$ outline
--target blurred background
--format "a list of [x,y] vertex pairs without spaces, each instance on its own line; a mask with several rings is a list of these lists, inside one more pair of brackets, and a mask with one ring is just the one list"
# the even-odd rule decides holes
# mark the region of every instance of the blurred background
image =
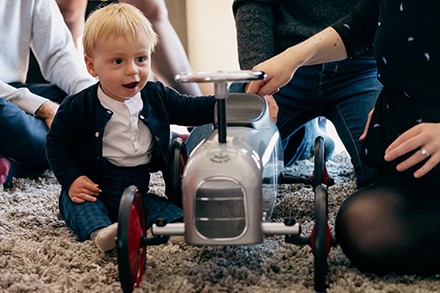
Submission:
[[[193,71],[202,71],[235,70],[239,69],[235,28],[235,24],[232,11],[232,4],[233,0],[166,0],[170,20],[177,32],[184,46],[192,66]],[[209,83],[205,84],[200,84],[203,94],[208,94],[213,93],[213,85]]]

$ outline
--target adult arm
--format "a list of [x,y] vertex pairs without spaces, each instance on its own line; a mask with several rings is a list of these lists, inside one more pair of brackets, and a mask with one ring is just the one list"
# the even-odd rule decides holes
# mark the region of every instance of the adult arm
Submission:
[[258,81],[251,82],[247,90],[250,93],[255,93],[263,96],[273,94],[290,81],[296,71],[299,67],[346,59],[347,55],[344,44],[339,34],[331,26],[303,42],[289,48],[283,52],[253,67],[253,70],[263,71],[267,74],[267,79]]
[[15,104],[29,114],[34,115],[40,118],[45,121],[45,122],[49,129],[57,110],[59,105],[45,98],[32,93],[26,88],[18,88],[13,87],[2,81],[0,81],[0,97],[6,99]]
[[6,83],[0,80],[0,97],[6,99],[15,104],[29,114],[36,115],[37,110],[39,109],[42,104],[49,100],[45,98],[32,93],[26,88],[18,88],[13,87]]
[[3,46],[0,50],[0,62],[2,70],[0,72],[0,97],[7,99],[28,113],[34,115],[44,102],[49,100],[32,93],[26,88],[17,89],[8,84],[14,82],[25,83],[29,57],[30,47],[33,50],[44,72],[45,78],[69,94],[79,90],[94,81],[82,66],[82,61],[77,54],[73,46],[72,40],[67,28],[54,1],[48,0],[35,0],[31,1],[6,1],[0,5],[0,25],[2,29],[0,34],[3,38],[8,40],[8,46]]
[[55,1],[41,0],[36,0],[34,10],[32,28],[32,38],[31,47],[40,66],[44,78],[51,83],[56,85],[68,94],[76,93],[96,82],[87,72],[82,59],[78,54],[76,49],[70,32]]
[[290,81],[296,71],[299,67],[341,60],[359,55],[372,47],[374,35],[378,18],[380,0],[362,0],[355,8],[352,14],[342,19],[336,23],[304,41],[287,49],[283,52],[272,58],[254,67],[253,70],[262,70],[267,74],[268,78],[264,81],[256,81],[251,83],[248,89],[248,92],[264,95],[273,93]]

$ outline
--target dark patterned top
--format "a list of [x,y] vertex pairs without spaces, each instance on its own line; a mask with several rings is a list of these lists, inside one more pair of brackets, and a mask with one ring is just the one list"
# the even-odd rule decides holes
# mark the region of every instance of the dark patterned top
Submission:
[[[416,124],[423,122],[440,122],[440,95],[436,85],[440,77],[439,71],[440,65],[440,16],[440,0],[361,0],[351,15],[333,25],[343,39],[349,57],[355,56],[373,45],[374,53],[378,66],[378,77],[385,87],[377,102],[365,145],[365,161],[374,166],[394,172],[396,164],[404,159],[397,159],[391,163],[386,163],[383,158],[386,147],[402,133]],[[423,181],[429,181],[440,177],[439,167],[435,169],[425,176]],[[412,177],[415,167],[404,174]]]
[[[233,5],[233,10],[236,22],[237,32],[237,38],[240,66],[243,69],[250,69],[254,66],[274,56],[288,48],[306,39],[322,30],[348,14],[352,12],[353,8],[360,0],[234,0]],[[363,56],[361,58],[373,58],[371,52]]]

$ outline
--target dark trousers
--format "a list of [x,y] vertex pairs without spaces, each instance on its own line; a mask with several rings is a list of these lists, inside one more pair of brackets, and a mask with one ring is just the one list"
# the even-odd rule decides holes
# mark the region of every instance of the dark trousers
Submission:
[[[48,129],[44,121],[33,115],[27,113],[13,103],[5,99],[0,97],[0,132],[1,136],[0,143],[0,156],[12,158],[17,162],[20,172],[18,175],[45,169],[50,168],[46,157],[45,146],[46,136]],[[25,87],[35,94],[45,97],[55,102],[59,103],[68,95],[61,90],[56,86],[48,84],[25,84],[15,83],[10,85],[18,88]]]
[[149,175],[147,166],[125,167],[119,167],[108,164],[111,180],[107,186],[100,186],[102,191],[98,197],[96,202],[86,202],[79,204],[74,203],[69,197],[65,191],[62,191],[59,202],[60,208],[60,212],[67,225],[78,237],[82,241],[87,240],[92,232],[98,229],[106,227],[113,223],[118,221],[118,217],[120,201],[124,191],[129,185],[135,185],[138,189],[141,195],[144,209],[145,221],[147,228],[152,226],[158,218],[163,218],[169,223],[174,222],[183,218],[183,211],[165,198],[152,193],[148,193]]

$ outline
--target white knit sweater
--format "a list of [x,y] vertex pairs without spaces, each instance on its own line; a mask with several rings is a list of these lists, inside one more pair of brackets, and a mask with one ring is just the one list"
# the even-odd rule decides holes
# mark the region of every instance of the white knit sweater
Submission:
[[70,32],[65,24],[55,0],[0,0],[0,39],[2,43],[0,47],[0,98],[6,98],[17,105],[28,113],[33,114],[46,99],[33,94],[24,88],[16,89],[7,84],[13,82],[25,82],[29,63],[29,47],[32,49],[39,63],[44,78],[69,94],[75,93],[96,82],[86,71],[75,49]]

